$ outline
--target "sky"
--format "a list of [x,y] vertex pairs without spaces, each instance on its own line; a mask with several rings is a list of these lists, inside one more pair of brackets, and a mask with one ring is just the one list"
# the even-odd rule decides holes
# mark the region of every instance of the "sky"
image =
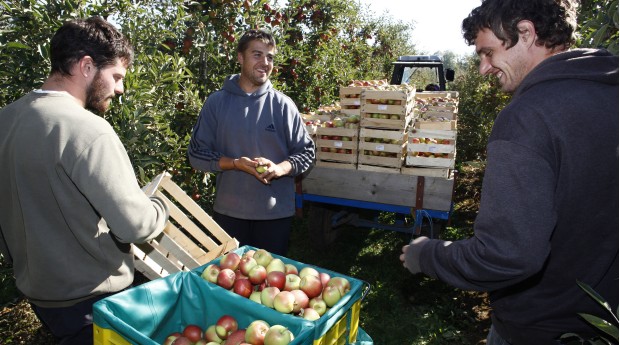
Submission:
[[414,29],[412,33],[413,42],[420,53],[432,54],[438,51],[450,50],[459,55],[468,55],[474,52],[474,47],[466,45],[461,34],[461,22],[470,13],[472,9],[480,5],[481,0],[357,0],[360,4],[368,6],[369,11],[379,16],[387,11],[387,14],[397,20],[408,22],[414,21]]

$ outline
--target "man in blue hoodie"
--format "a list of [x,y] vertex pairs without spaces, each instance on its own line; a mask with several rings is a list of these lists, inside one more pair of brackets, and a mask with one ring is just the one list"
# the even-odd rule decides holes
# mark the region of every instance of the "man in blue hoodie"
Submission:
[[472,238],[453,242],[418,237],[404,247],[400,258],[406,268],[413,273],[421,272],[462,289],[488,291],[493,312],[487,344],[557,344],[562,335],[573,332],[587,339],[601,334],[577,313],[588,313],[608,320],[610,315],[578,286],[577,281],[587,284],[608,301],[613,311],[618,310],[618,208],[618,140],[618,57],[604,50],[570,49],[574,27],[571,9],[555,0],[486,0],[462,22],[464,36],[480,57],[479,73],[495,76],[504,91],[513,94],[511,102],[497,117],[487,147],[487,163],[482,190],[481,202]]
[[241,245],[249,245],[281,255],[286,255],[294,211],[294,177],[304,172],[312,165],[315,155],[315,148],[297,108],[290,98],[273,88],[269,78],[271,74],[276,53],[276,44],[272,34],[259,30],[249,30],[240,39],[237,50],[241,73],[226,78],[222,89],[209,96],[202,109],[192,134],[188,151],[190,164],[197,170],[217,173],[214,219],[229,234],[237,239]]

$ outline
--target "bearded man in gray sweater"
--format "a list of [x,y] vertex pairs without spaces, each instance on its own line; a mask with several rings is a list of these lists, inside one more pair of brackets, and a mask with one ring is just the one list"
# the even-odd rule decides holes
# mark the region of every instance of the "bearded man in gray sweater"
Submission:
[[0,110],[0,193],[3,197],[0,209],[0,250],[4,258],[13,265],[17,288],[30,302],[35,313],[57,338],[61,344],[87,344],[93,342],[92,325],[92,306],[94,302],[130,286],[134,277],[134,267],[130,244],[148,241],[161,233],[168,219],[168,210],[164,201],[155,196],[148,196],[140,189],[125,148],[109,123],[87,109],[102,113],[106,111],[115,96],[123,93],[123,79],[133,60],[133,49],[127,39],[105,20],[97,17],[66,22],[52,37],[50,49],[52,69],[50,75],[39,90],[35,90]]

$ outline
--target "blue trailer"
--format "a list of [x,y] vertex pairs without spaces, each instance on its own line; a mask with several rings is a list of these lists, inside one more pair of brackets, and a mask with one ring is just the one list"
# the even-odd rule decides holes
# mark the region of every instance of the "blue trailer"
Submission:
[[[453,195],[456,173],[451,173],[447,176],[427,176],[358,170],[353,170],[316,166],[297,180],[296,191],[296,207],[300,215],[304,206],[308,206],[308,228],[311,236],[322,245],[327,245],[337,238],[339,225],[349,224],[358,227],[368,227],[386,229],[419,235],[424,219],[429,220],[432,229],[433,220],[449,220],[453,206]],[[395,224],[386,224],[379,222],[377,217],[369,220],[359,215],[369,210],[377,214],[381,212],[395,213],[398,220],[410,215],[414,219],[413,223],[396,222]],[[438,235],[438,229],[428,234],[433,237]]]

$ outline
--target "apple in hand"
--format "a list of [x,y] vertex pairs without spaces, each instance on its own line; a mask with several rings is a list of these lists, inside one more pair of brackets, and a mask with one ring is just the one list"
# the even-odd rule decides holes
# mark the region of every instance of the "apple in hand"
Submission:
[[217,283],[217,279],[218,275],[220,272],[220,267],[216,264],[209,264],[203,271],[201,275],[202,278],[212,283]]
[[268,330],[265,335],[264,340],[264,345],[288,345],[294,338],[293,334],[289,329],[281,325],[272,325]]
[[221,269],[217,277],[217,285],[218,285],[227,290],[230,290],[233,286],[236,279],[236,275],[234,271],[230,269],[226,268],[225,269]]
[[260,320],[255,320],[249,324],[246,330],[245,337],[246,342],[254,345],[259,344],[264,344],[264,339],[266,334],[270,327],[270,326],[266,321]]

